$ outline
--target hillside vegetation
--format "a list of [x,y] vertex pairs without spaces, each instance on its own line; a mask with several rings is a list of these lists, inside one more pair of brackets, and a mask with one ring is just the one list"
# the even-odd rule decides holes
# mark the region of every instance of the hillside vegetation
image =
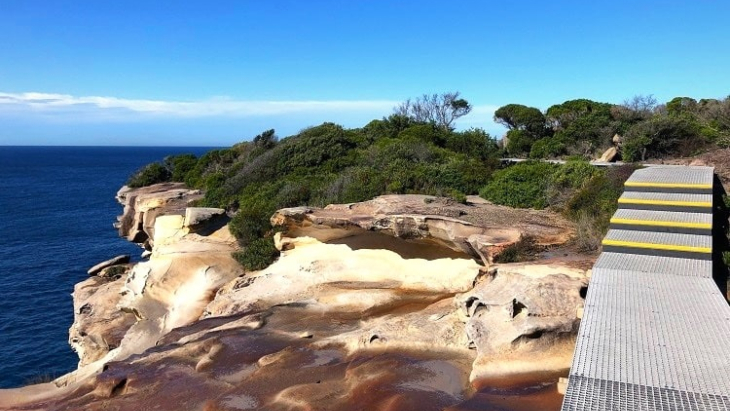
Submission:
[[[495,119],[510,127],[505,148],[482,129],[454,131],[453,120],[471,111],[471,106],[456,93],[445,93],[406,101],[390,116],[351,130],[330,122],[306,129],[280,140],[273,129],[226,149],[213,150],[198,158],[192,155],[173,156],[147,166],[131,177],[127,185],[135,187],[166,181],[180,181],[206,192],[200,206],[222,207],[236,214],[228,226],[243,247],[237,258],[248,269],[262,269],[276,257],[269,218],[277,209],[302,205],[319,206],[363,201],[388,193],[417,193],[451,197],[460,202],[466,202],[466,195],[476,194],[495,203],[520,208],[549,208],[563,213],[578,224],[577,247],[591,252],[598,248],[625,181],[635,167],[627,166],[602,170],[592,167],[584,160],[600,149],[611,145],[612,136],[617,132],[625,133],[624,158],[632,160],[656,156],[682,155],[713,145],[730,144],[730,101],[675,99],[663,106],[658,106],[645,99],[637,99],[634,105],[618,106],[586,100],[576,100],[553,106],[545,114],[533,108],[511,104],[496,110]],[[528,161],[501,170],[499,157],[508,154],[541,158],[574,154],[565,166]]]
[[574,155],[594,158],[613,144],[613,136],[617,134],[622,136],[621,154],[624,160],[629,162],[672,157],[685,157],[713,148],[730,148],[730,97],[723,99],[695,99],[687,97],[677,97],[661,105],[651,96],[638,96],[620,105],[598,102],[586,99],[575,99],[551,106],[544,113],[537,108],[516,104],[509,104],[495,111],[495,120],[507,127],[505,150],[511,156],[537,158],[552,158]]

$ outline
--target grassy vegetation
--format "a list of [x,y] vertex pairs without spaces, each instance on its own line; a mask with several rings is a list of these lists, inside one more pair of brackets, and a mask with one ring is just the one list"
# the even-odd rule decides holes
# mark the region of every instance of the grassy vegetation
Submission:
[[247,269],[262,267],[275,256],[272,242],[258,240],[274,235],[268,218],[279,208],[302,205],[323,206],[328,204],[363,201],[385,193],[421,193],[440,196],[449,196],[460,202],[466,202],[466,195],[475,194],[487,183],[499,163],[500,150],[495,139],[481,129],[475,129],[459,132],[436,124],[419,122],[405,116],[394,115],[380,120],[375,120],[359,129],[346,129],[330,122],[303,130],[295,135],[279,140],[271,129],[253,138],[251,142],[244,142],[227,149],[211,151],[197,159],[189,155],[169,157],[163,162],[149,165],[132,177],[128,184],[138,186],[164,181],[185,181],[189,186],[205,190],[205,197],[199,205],[221,207],[238,212],[228,226],[244,250],[235,256]]
[[576,245],[579,250],[588,252],[597,250],[600,246],[600,241],[607,231],[610,219],[617,207],[617,201],[623,191],[623,184],[637,167],[632,165],[613,167],[603,170],[592,166],[587,162],[579,160],[572,160],[563,165],[558,165],[536,162],[525,162],[494,173],[494,179],[480,191],[480,196],[493,202],[517,208],[549,209],[562,213],[577,225]]
[[[625,159],[633,160],[691,153],[709,145],[720,145],[730,137],[730,100],[695,100],[683,98],[659,105],[649,98],[639,98],[620,106],[577,99],[553,106],[544,113],[534,108],[511,104],[496,110],[495,119],[509,128],[504,149],[483,129],[456,131],[450,126],[453,119],[468,112],[471,106],[457,94],[432,95],[402,107],[389,117],[372,121],[362,128],[348,129],[333,123],[324,123],[279,140],[274,130],[267,130],[247,141],[227,149],[213,150],[198,158],[191,155],[173,156],[147,166],[130,178],[128,185],[136,187],[167,181],[180,181],[205,192],[205,198],[197,205],[221,207],[237,213],[229,224],[243,249],[235,257],[249,269],[266,266],[276,255],[270,237],[274,234],[268,219],[277,209],[301,205],[319,206],[368,200],[378,195],[392,193],[415,193],[451,197],[460,202],[466,202],[466,195],[477,194],[495,203],[520,208],[548,208],[564,214],[578,225],[577,247],[590,252],[598,248],[623,187],[623,183],[633,170],[631,166],[599,170],[583,160],[610,145],[614,133],[625,134],[622,151]],[[562,166],[531,161],[500,170],[498,158],[505,155],[528,155],[533,158],[572,156],[573,160]],[[425,115],[430,108],[449,115],[445,117]]]
[[544,113],[537,108],[516,104],[508,104],[495,111],[495,120],[508,127],[506,150],[510,156],[536,158],[558,158],[575,155],[586,158],[596,157],[614,144],[613,137],[617,134],[622,136],[621,154],[624,161],[641,161],[671,157],[690,156],[707,149],[730,147],[730,97],[722,99],[695,99],[687,97],[676,97],[661,105],[651,96],[636,96],[620,104],[612,104],[584,99],[571,100],[551,106]]

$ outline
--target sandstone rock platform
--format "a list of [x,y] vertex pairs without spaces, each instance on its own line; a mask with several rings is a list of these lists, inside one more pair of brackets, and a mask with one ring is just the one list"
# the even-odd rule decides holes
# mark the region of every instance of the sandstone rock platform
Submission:
[[542,245],[560,247],[573,235],[572,225],[554,213],[510,209],[475,200],[467,205],[429,196],[382,196],[365,203],[279,210],[271,220],[285,230],[276,237],[282,256],[265,270],[246,273],[230,255],[239,247],[223,222],[228,218],[222,209],[195,209],[185,205],[197,194],[175,184],[122,192],[120,199],[125,206],[121,235],[149,244],[149,258],[113,276],[96,276],[76,285],[74,293],[75,320],[68,339],[80,357],[79,369],[50,383],[0,392],[0,409],[106,410],[175,409],[226,410],[263,409],[413,410],[472,409],[498,405],[504,410],[524,398],[524,391],[503,389],[498,397],[482,390],[508,380],[522,384],[544,384],[569,367],[579,319],[575,317],[588,281],[580,259],[559,256],[525,263],[494,264],[495,251],[529,235]]

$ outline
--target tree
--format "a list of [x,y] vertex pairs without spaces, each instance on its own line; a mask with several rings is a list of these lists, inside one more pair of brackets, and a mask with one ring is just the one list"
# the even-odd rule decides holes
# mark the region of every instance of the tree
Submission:
[[565,144],[568,154],[575,154],[585,156],[589,156],[612,144],[611,139],[617,130],[613,120],[612,110],[613,106],[607,103],[601,103],[586,99],[577,99],[551,106],[546,113],[546,118],[555,131],[555,136]]
[[497,157],[499,148],[495,139],[482,129],[478,128],[471,128],[471,129],[459,132],[450,133],[447,137],[445,148],[460,153],[481,158],[483,161],[492,157]]
[[270,149],[274,147],[278,142],[278,138],[275,134],[275,129],[270,129],[254,137],[253,142],[255,146],[265,149]]
[[644,161],[649,158],[660,158],[670,156],[688,156],[698,149],[704,146],[706,142],[699,132],[700,128],[695,118],[688,116],[674,116],[660,115],[639,123],[630,128],[626,134],[624,143],[622,147],[624,159],[628,161]]
[[628,100],[625,100],[623,104],[624,107],[637,113],[644,118],[650,118],[657,106],[657,101],[652,94],[644,96],[645,95],[637,95]]
[[574,100],[569,100],[559,104],[554,105],[548,108],[546,115],[547,120],[556,131],[569,127],[571,123],[584,116],[597,114],[610,117],[611,104],[598,102],[587,99],[578,99]]
[[546,125],[545,117],[539,109],[518,104],[508,104],[496,110],[494,116],[495,121],[509,128],[506,137],[506,143],[505,147],[510,155],[523,155],[530,152],[532,144],[536,141],[550,135],[551,131]]
[[496,110],[494,116],[494,120],[510,129],[514,129],[524,131],[534,137],[541,137],[547,134],[547,130],[545,122],[545,117],[539,109],[518,104],[508,104]]
[[414,100],[409,99],[393,109],[396,115],[407,117],[416,122],[431,123],[445,129],[452,130],[453,121],[471,112],[472,108],[471,104],[465,99],[459,98],[460,92],[446,92],[441,94],[424,95]]

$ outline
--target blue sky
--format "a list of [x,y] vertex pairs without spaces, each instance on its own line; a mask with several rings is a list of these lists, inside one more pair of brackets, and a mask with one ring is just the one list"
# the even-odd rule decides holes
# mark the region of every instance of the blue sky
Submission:
[[391,113],[393,106],[404,99],[428,93],[458,90],[476,109],[457,123],[458,128],[477,126],[499,136],[504,130],[492,122],[493,109],[511,102],[546,108],[553,104],[580,97],[617,103],[638,94],[652,94],[661,102],[679,96],[722,98],[730,94],[730,1],[522,1],[302,1],[62,1],[8,0],[0,2],[0,145],[187,145],[224,146],[250,138],[265,129],[274,128],[281,137],[329,120],[354,128]]

